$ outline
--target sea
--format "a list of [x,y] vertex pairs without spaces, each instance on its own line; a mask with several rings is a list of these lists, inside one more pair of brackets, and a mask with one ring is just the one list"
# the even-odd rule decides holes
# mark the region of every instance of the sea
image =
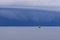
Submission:
[[20,27],[22,26],[18,27],[17,26],[15,27],[0,27],[0,40],[60,40],[60,27],[55,26],[57,27],[47,27],[49,26],[45,27],[40,27],[42,28],[34,27],[29,27],[31,26],[27,27]]

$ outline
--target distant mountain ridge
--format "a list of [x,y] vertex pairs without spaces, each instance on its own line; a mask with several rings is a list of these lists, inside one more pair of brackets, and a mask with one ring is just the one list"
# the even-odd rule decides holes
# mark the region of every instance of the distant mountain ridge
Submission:
[[53,11],[43,10],[39,10],[31,9],[17,8],[0,8],[0,26],[39,26],[37,25],[46,26],[60,26],[60,12]]

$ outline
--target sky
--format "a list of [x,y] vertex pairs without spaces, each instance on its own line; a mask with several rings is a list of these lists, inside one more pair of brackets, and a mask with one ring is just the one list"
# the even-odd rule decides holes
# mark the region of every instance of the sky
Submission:
[[58,10],[59,12],[60,8],[60,0],[0,0],[0,9],[1,7],[6,8],[6,7],[9,8],[30,8],[39,9],[52,10],[56,10],[57,11]]
[[60,6],[60,0],[0,0],[0,5],[14,5],[27,6]]

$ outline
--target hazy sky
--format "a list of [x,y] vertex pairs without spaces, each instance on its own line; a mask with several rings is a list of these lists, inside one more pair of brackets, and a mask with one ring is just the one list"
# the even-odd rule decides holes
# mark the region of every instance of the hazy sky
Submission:
[[0,0],[0,5],[16,5],[29,6],[60,6],[60,0]]

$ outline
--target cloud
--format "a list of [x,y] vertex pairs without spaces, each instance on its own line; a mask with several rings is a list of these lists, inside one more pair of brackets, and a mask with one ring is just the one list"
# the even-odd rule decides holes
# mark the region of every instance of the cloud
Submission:
[[0,5],[13,5],[26,6],[60,6],[60,0],[0,0]]
[[11,5],[15,4],[16,1],[14,0],[0,0],[0,5]]
[[60,6],[60,0],[24,0],[20,1],[22,0],[17,0],[17,3],[20,4],[20,3],[24,5],[33,6]]

